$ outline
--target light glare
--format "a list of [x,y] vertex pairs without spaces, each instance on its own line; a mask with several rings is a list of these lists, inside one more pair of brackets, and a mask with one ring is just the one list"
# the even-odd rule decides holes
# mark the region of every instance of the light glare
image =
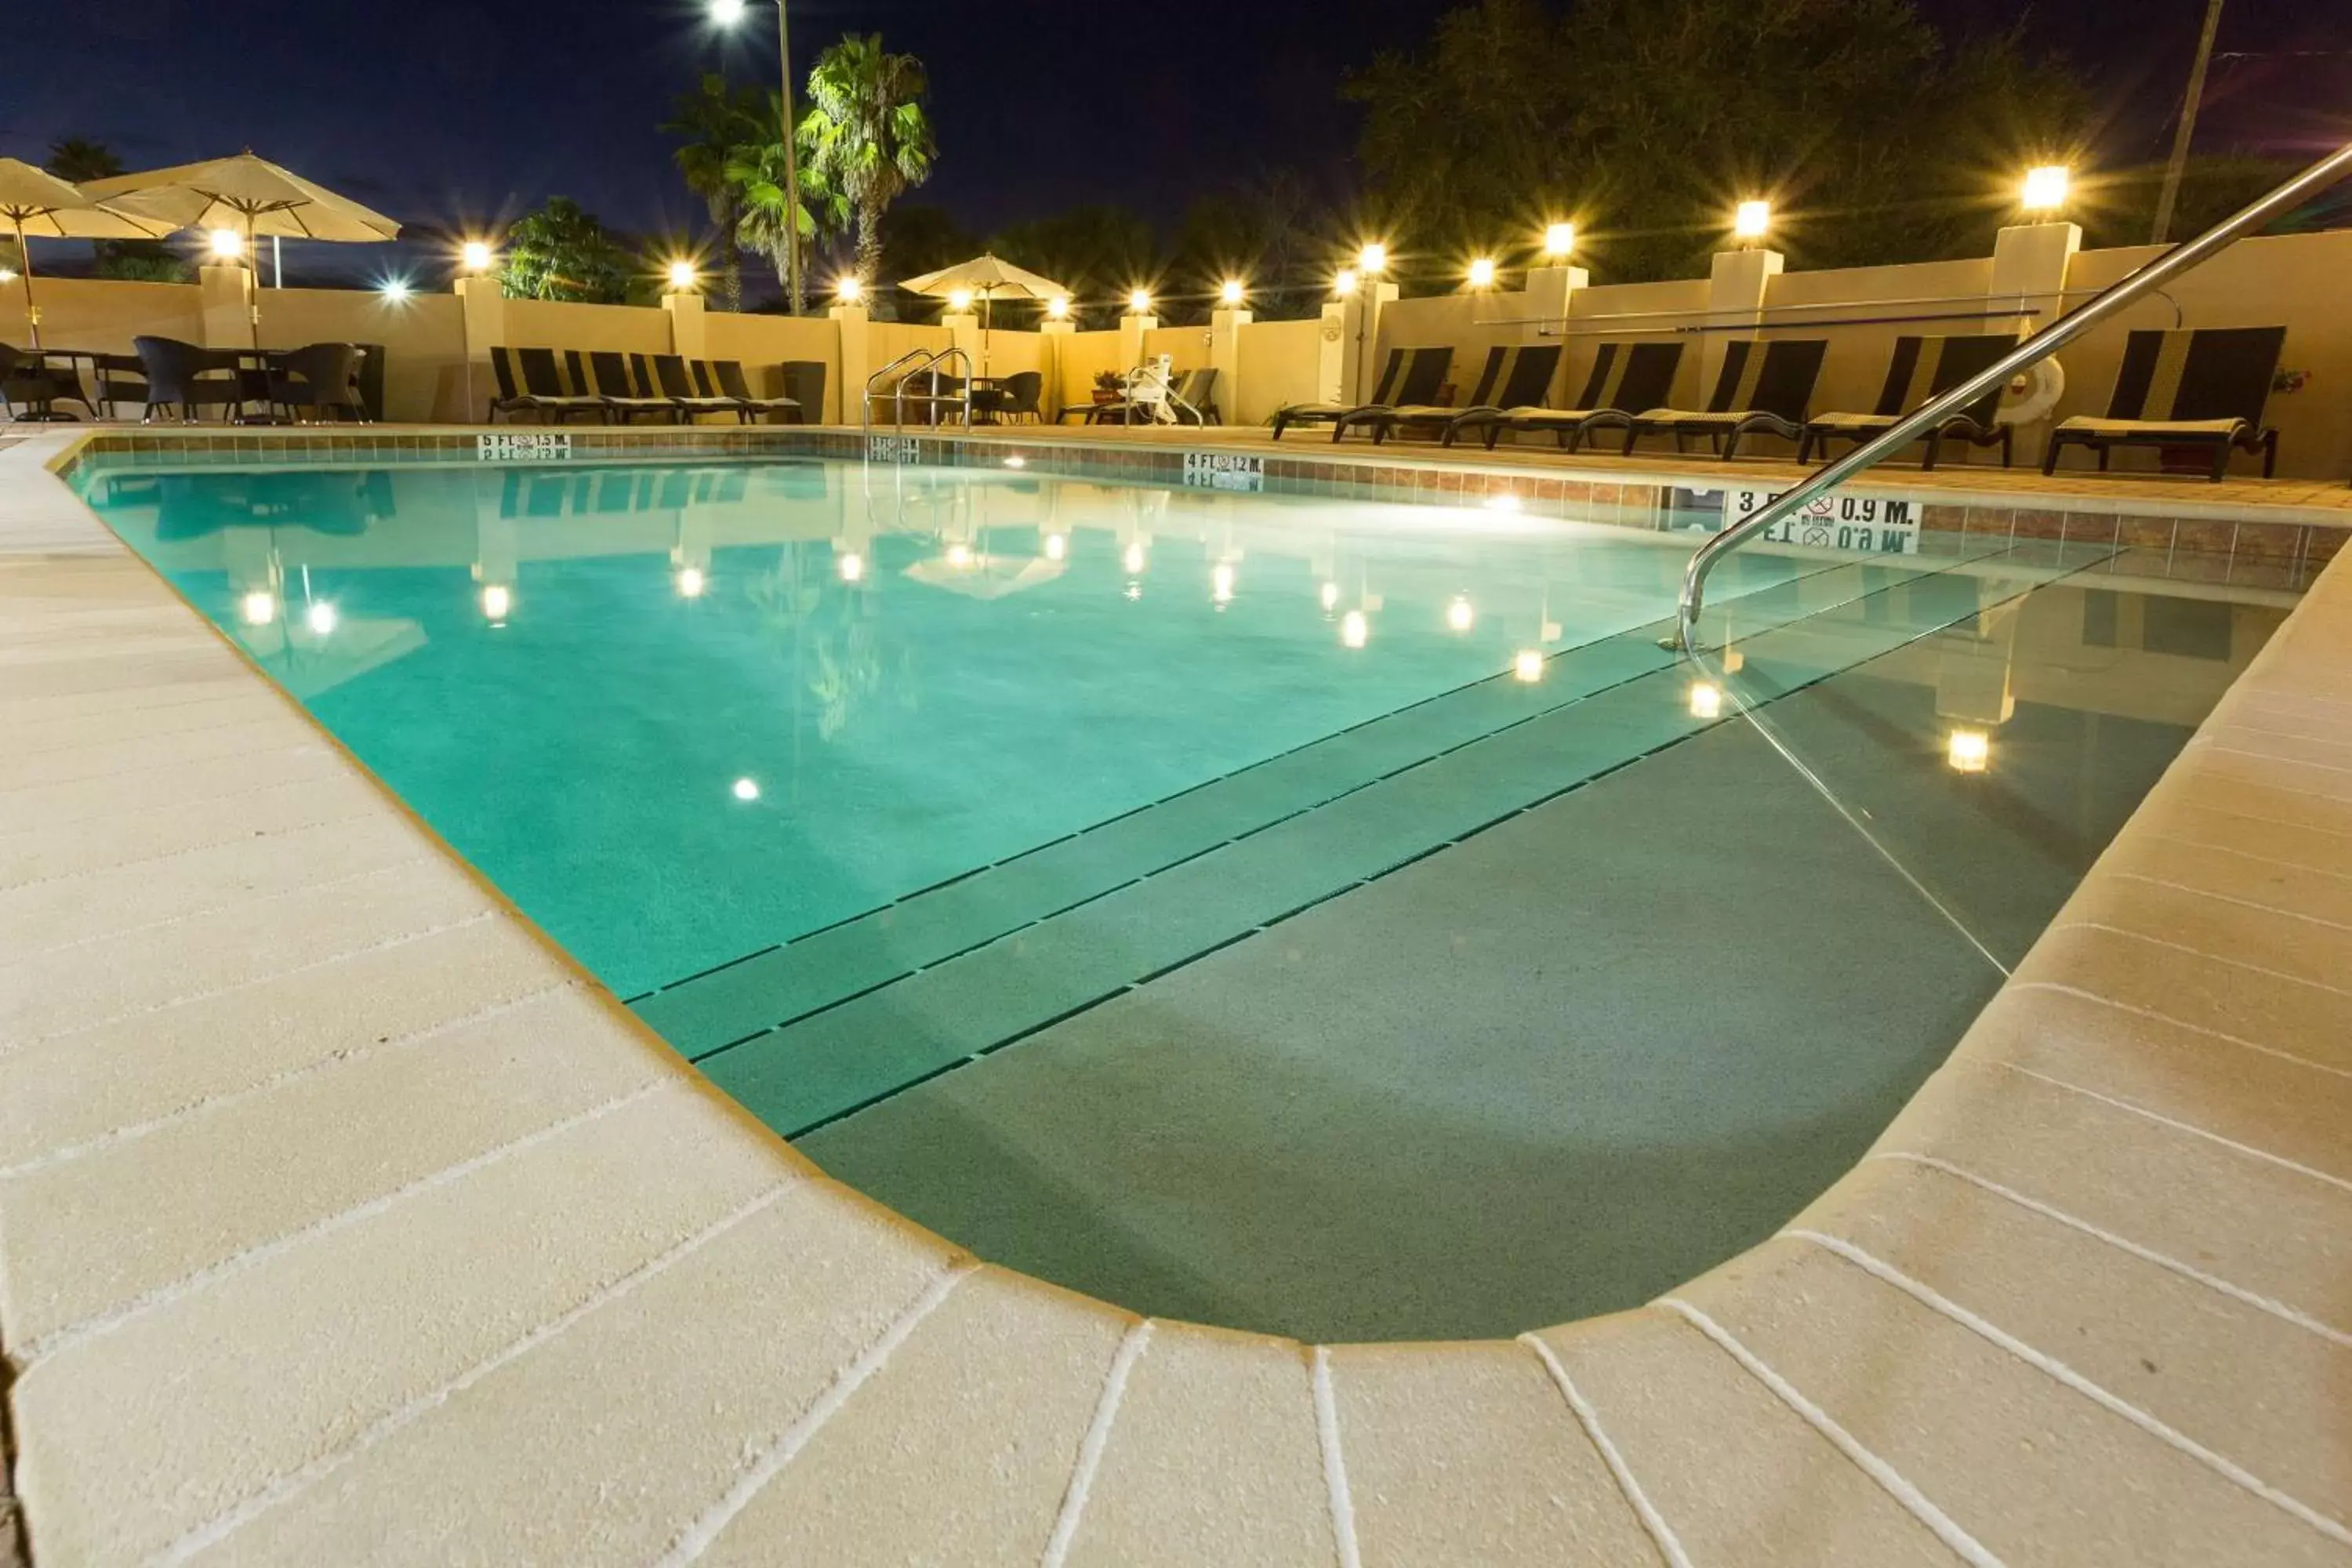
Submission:
[[494,622],[504,621],[511,609],[512,597],[510,589],[504,584],[488,584],[481,589],[480,599],[482,612],[487,618]]
[[756,781],[747,776],[736,778],[731,786],[731,794],[735,799],[744,802],[757,801],[761,795],[761,788]]
[[1340,637],[1344,646],[1352,649],[1360,649],[1365,647],[1368,640],[1369,627],[1366,616],[1360,610],[1350,610],[1341,618]]
[[1469,265],[1467,279],[1469,285],[1475,289],[1492,288],[1496,280],[1496,263],[1492,258],[1480,257],[1475,259]]
[[969,568],[974,561],[973,552],[967,544],[957,542],[950,545],[945,552],[945,559],[948,564],[958,569]]
[[404,279],[387,279],[381,286],[381,297],[388,303],[401,303],[408,300],[412,292],[411,286]]
[[1151,301],[1148,290],[1138,289],[1131,292],[1129,298],[1129,303],[1131,313],[1140,315],[1149,311]]
[[1947,745],[1947,762],[1951,770],[1962,773],[1982,773],[1988,770],[1990,758],[1990,736],[1985,731],[1975,729],[1956,729],[1949,733]]
[[1521,649],[1515,657],[1513,672],[1516,679],[1524,683],[1535,683],[1541,679],[1545,668],[1545,657],[1539,649]]
[[1122,566],[1129,574],[1138,574],[1143,572],[1147,563],[1147,552],[1140,542],[1129,543],[1122,555]]
[[973,301],[973,292],[968,289],[958,288],[950,290],[948,299],[950,310],[956,313],[962,313],[969,310]]
[[493,266],[493,255],[490,246],[485,241],[474,240],[464,243],[461,252],[461,264],[467,272],[478,274],[488,271]]
[[1572,253],[1575,240],[1575,226],[1569,222],[1551,223],[1545,231],[1544,247],[1547,255],[1558,258],[1565,258]]
[[1739,203],[1735,213],[1734,235],[1737,238],[1755,239],[1763,237],[1769,228],[1770,215],[1769,204],[1762,200],[1747,200]]
[[1058,321],[1067,319],[1070,313],[1071,302],[1066,296],[1055,295],[1048,300],[1046,305],[1046,312],[1049,318]]
[[1445,617],[1448,627],[1455,633],[1465,633],[1472,629],[1475,618],[1474,607],[1466,596],[1458,595],[1448,605]]
[[242,257],[245,248],[243,237],[236,230],[226,228],[215,228],[209,233],[210,253],[217,259],[233,260]]
[[1050,560],[1058,562],[1066,558],[1068,543],[1066,536],[1060,533],[1048,533],[1044,540],[1045,555]]
[[1234,595],[1235,581],[1234,568],[1229,563],[1220,563],[1213,567],[1212,576],[1212,590],[1213,601],[1221,605],[1231,601]]
[[865,289],[861,279],[853,275],[841,277],[835,283],[836,297],[843,304],[857,304],[863,298]]
[[247,625],[259,626],[268,624],[275,619],[277,612],[277,599],[270,592],[256,590],[246,594],[241,600],[241,613],[244,620]]
[[670,288],[674,290],[682,291],[693,289],[697,281],[697,270],[691,260],[677,259],[668,263],[667,275]]
[[866,563],[862,555],[856,552],[847,552],[839,556],[836,563],[837,574],[844,582],[854,584],[859,582],[865,574]]
[[2068,195],[2070,173],[2067,167],[2061,165],[2048,165],[2031,168],[2024,176],[2021,205],[2027,211],[2053,211],[2063,205]]
[[676,574],[675,583],[677,595],[687,598],[698,598],[703,595],[708,584],[704,572],[698,568],[688,566],[680,569]]
[[1241,305],[1244,297],[1244,286],[1238,279],[1228,279],[1222,284],[1220,294],[1221,302],[1225,306],[1232,307]]
[[1340,594],[1340,590],[1338,583],[1326,581],[1321,586],[1318,596],[1322,608],[1328,612],[1335,607]]
[[713,21],[722,26],[730,26],[741,18],[747,8],[746,0],[710,0],[709,14]]
[[1334,293],[1343,298],[1352,296],[1359,287],[1359,275],[1353,268],[1342,268],[1336,274],[1334,281]]
[[1358,267],[1366,275],[1376,275],[1384,270],[1388,261],[1388,249],[1383,242],[1369,242],[1361,247],[1358,259]]
[[314,635],[324,637],[332,633],[338,623],[338,616],[335,606],[330,602],[317,601],[308,605],[305,614],[305,624]]
[[1721,717],[1723,691],[1712,682],[1693,682],[1688,689],[1686,698],[1688,710],[1693,717],[1704,721],[1712,721]]

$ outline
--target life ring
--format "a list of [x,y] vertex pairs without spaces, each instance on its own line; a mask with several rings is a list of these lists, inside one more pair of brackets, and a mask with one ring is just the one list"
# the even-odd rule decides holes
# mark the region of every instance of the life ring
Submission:
[[2067,383],[2063,367],[2055,358],[2045,358],[2014,376],[2004,389],[1995,417],[1998,424],[2014,426],[2034,424],[2050,416],[2063,395]]

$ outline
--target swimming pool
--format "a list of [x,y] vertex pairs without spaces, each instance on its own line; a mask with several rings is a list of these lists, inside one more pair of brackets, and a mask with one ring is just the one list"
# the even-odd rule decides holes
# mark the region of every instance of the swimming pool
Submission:
[[1691,539],[1486,510],[1221,494],[973,469],[877,468],[814,460],[735,465],[87,472],[99,511],[485,875],[727,1090],[837,1174],[988,1257],[1150,1311],[1330,1339],[1500,1333],[1640,1300],[1766,1235],[1848,1164],[1935,1063],[2280,615],[2283,597],[2157,578],[2116,546],[1927,538],[1917,553],[1864,556],[1791,544],[1738,552],[1713,583],[1724,674],[1701,681],[1657,644]]

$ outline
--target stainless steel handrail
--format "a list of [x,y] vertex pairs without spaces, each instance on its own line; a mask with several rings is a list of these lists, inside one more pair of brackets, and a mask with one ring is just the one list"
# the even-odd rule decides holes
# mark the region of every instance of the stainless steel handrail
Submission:
[[861,429],[870,432],[872,422],[872,406],[877,384],[893,372],[916,361],[934,357],[934,351],[920,346],[908,351],[869,375],[866,380],[862,401]]
[[1842,458],[1831,462],[1755,512],[1713,536],[1693,556],[1685,572],[1678,608],[1679,642],[1685,652],[1696,652],[1705,583],[1717,560],[1859,472],[1895,452],[2028,367],[2047,357],[2169,279],[2192,268],[2297,202],[2352,174],[2352,143],[2348,143],[2241,211],[2141,267],[2102,291],[2079,309],[2029,335],[2010,354],[1935,398]]
[[[931,405],[935,409],[941,405],[961,405],[962,411],[961,424],[968,429],[971,425],[971,362],[965,350],[952,345],[931,355],[901,376],[893,389],[894,430],[903,430],[908,384],[919,374],[929,374],[931,377],[932,393],[915,396],[913,401]],[[961,382],[961,391],[954,395],[942,397],[936,392],[940,366],[961,361],[964,373]]]

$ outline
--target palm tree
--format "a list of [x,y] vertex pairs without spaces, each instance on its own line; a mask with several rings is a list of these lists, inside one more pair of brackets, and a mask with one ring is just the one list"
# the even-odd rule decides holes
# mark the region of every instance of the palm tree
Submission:
[[729,164],[737,148],[756,133],[759,98],[751,89],[732,88],[721,75],[706,73],[696,89],[679,95],[674,105],[674,118],[659,127],[664,132],[685,139],[673,155],[689,190],[705,200],[710,218],[721,236],[723,290],[730,310],[741,310],[741,276],[737,234],[741,216],[740,187],[729,177]]
[[[786,122],[780,94],[771,93],[755,138],[730,150],[724,174],[736,193],[738,216],[735,241],[770,258],[781,280],[793,277],[787,238],[795,229],[803,252],[814,240],[848,226],[849,207],[824,173],[807,164],[807,147],[803,142],[798,184],[801,209],[796,225],[786,223],[787,198],[782,126]],[[789,308],[796,316],[805,310],[804,293],[791,300]]]
[[820,55],[807,82],[811,107],[799,130],[810,150],[809,166],[848,203],[856,216],[857,272],[869,281],[877,275],[881,258],[880,223],[883,212],[898,195],[927,179],[937,153],[933,133],[920,102],[928,88],[925,68],[914,56],[885,52],[879,34],[866,36],[847,35]]

